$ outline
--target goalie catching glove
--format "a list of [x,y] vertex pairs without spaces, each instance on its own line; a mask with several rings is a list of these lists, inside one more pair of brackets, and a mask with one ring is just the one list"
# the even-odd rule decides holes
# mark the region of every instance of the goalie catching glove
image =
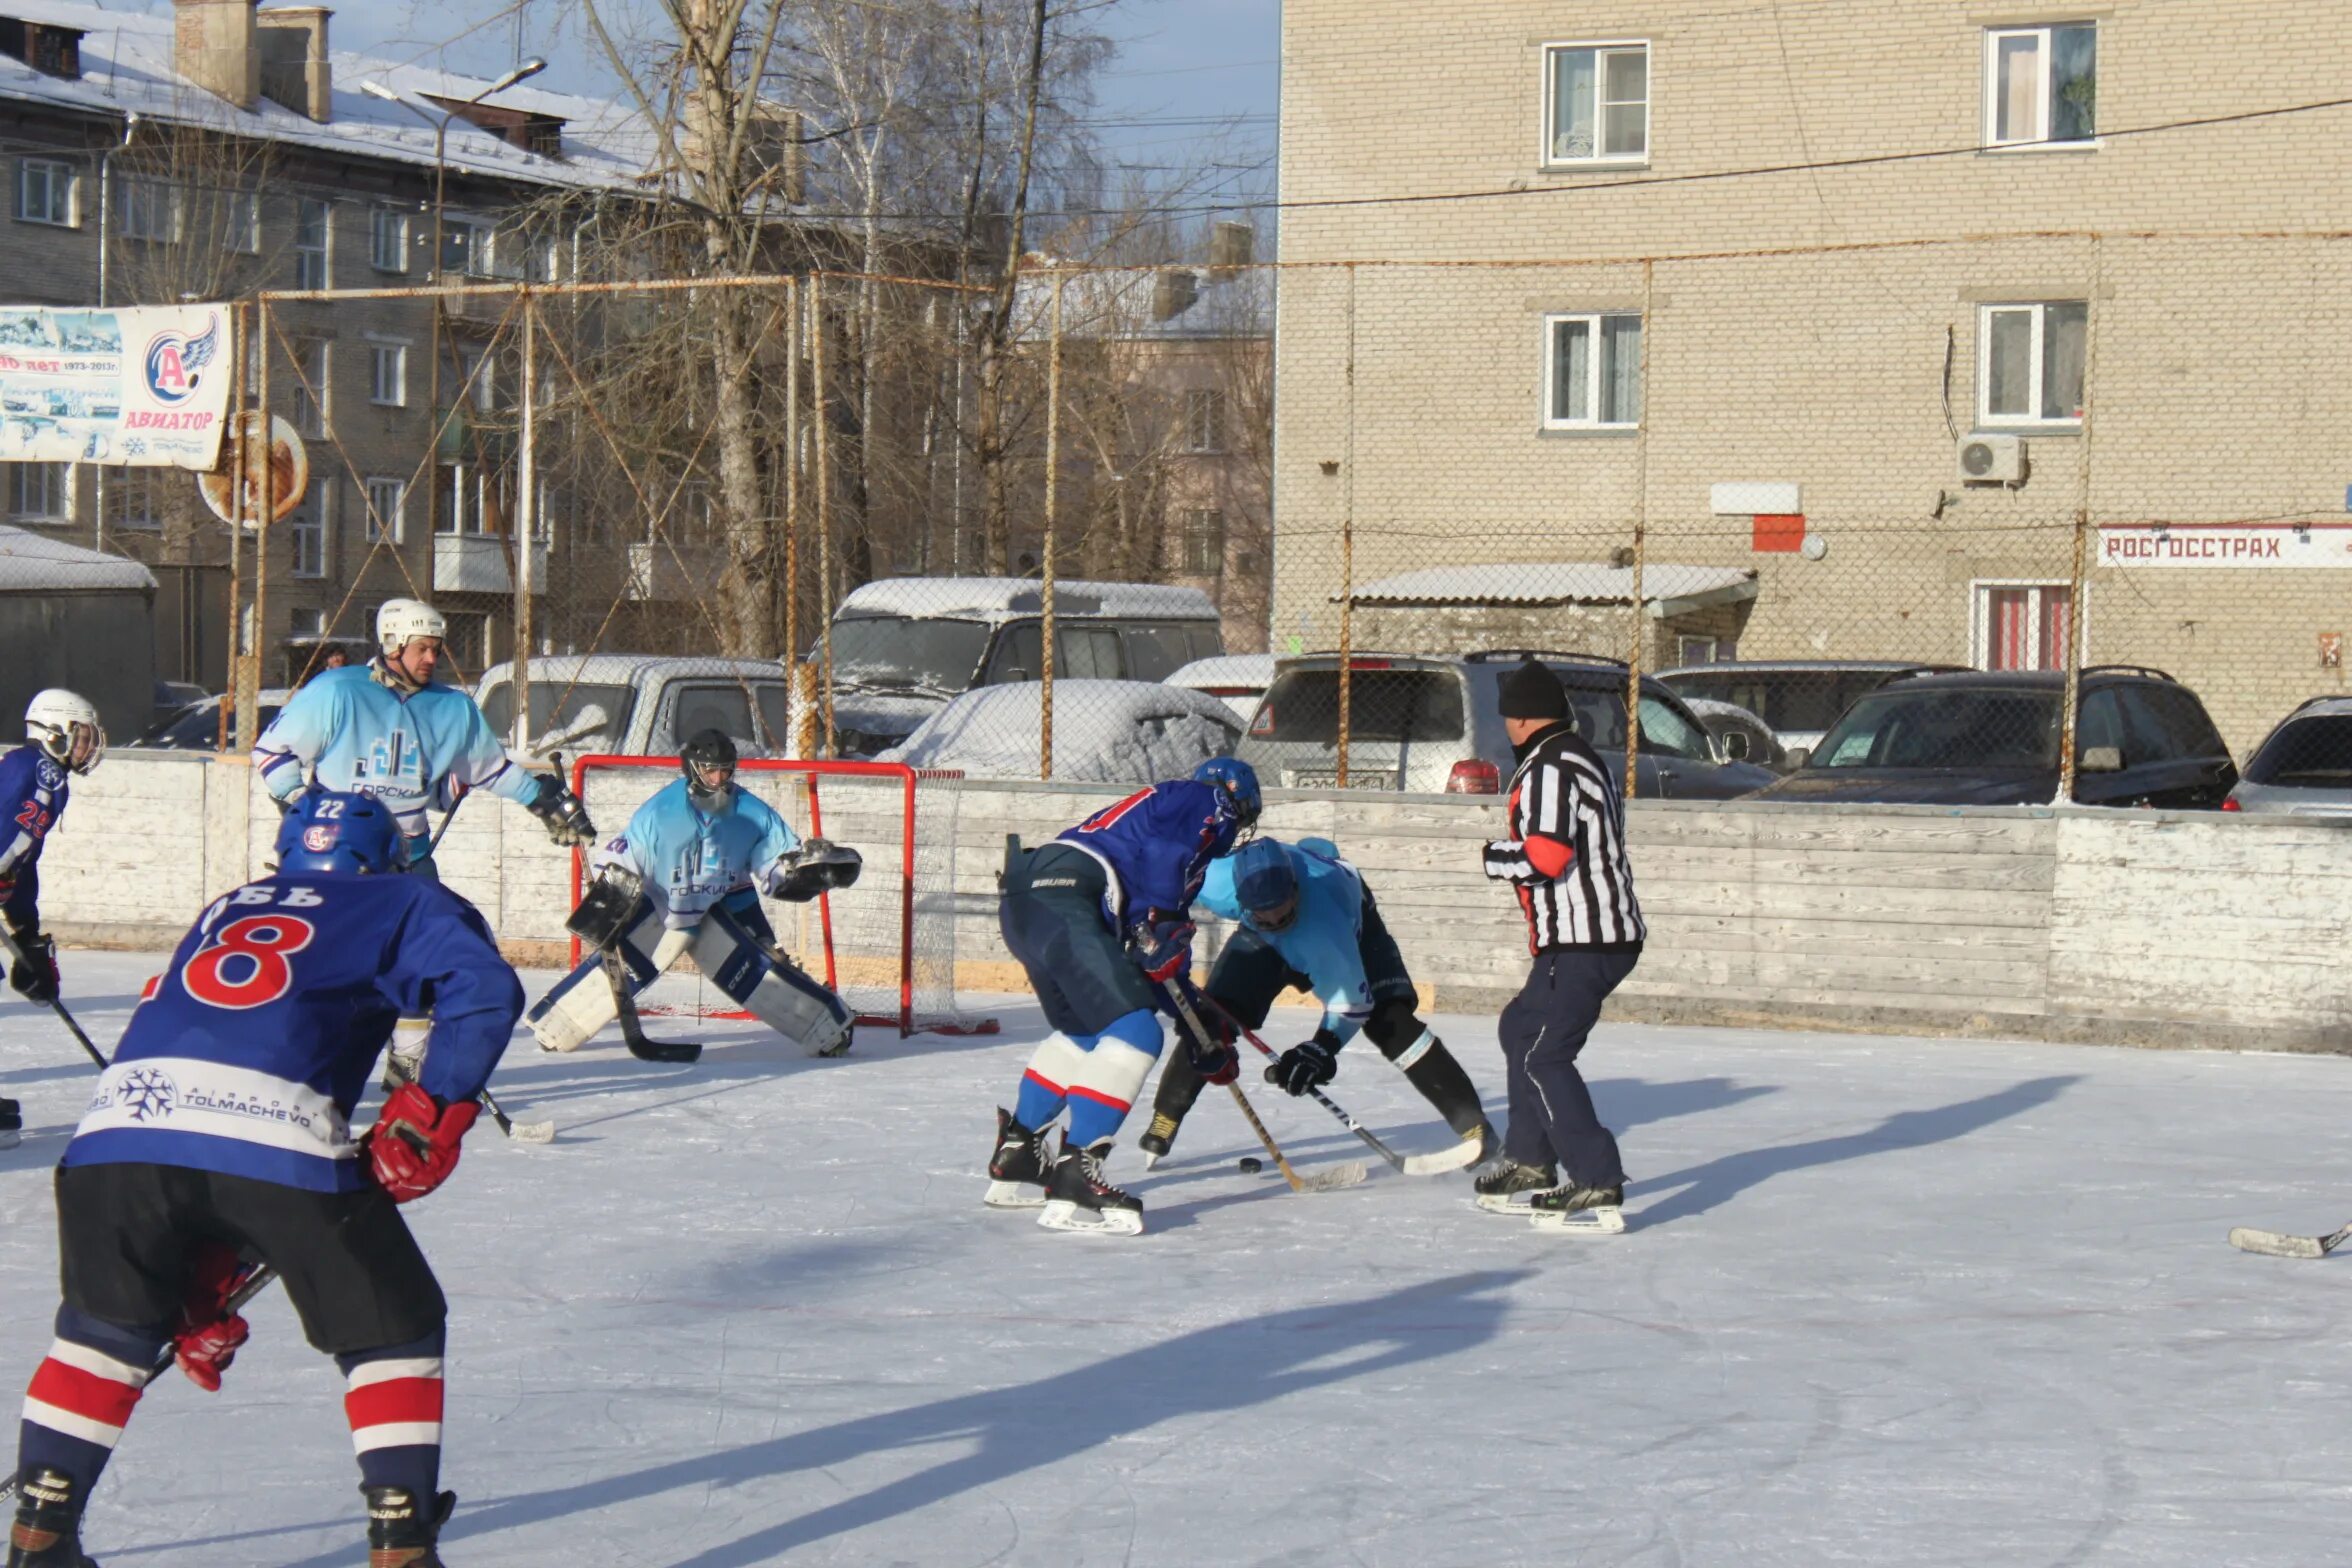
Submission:
[[558,775],[550,773],[536,775],[540,793],[526,807],[545,824],[552,840],[563,847],[594,843],[596,833],[582,800],[566,787]]
[[784,902],[806,902],[831,891],[849,888],[857,881],[863,867],[860,853],[820,837],[807,840],[799,849],[778,861],[768,883],[768,895]]
[[362,1147],[376,1181],[396,1203],[406,1203],[432,1192],[448,1178],[458,1163],[462,1139],[479,1115],[479,1105],[469,1100],[443,1107],[416,1083],[404,1084],[386,1100],[378,1123],[365,1137]]

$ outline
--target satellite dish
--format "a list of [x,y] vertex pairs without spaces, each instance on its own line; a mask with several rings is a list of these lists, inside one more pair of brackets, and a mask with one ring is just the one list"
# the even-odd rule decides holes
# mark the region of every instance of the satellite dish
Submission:
[[1808,532],[1802,541],[1799,548],[1801,556],[1810,561],[1821,561],[1828,552],[1828,541],[1824,536]]

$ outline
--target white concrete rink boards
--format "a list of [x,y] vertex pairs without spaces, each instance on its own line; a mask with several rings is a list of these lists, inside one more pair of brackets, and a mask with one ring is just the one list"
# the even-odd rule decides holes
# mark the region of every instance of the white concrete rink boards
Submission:
[[[1142,1239],[1063,1236],[978,1207],[993,1104],[1008,1101],[1038,1024],[1019,1002],[994,1042],[862,1035],[850,1059],[810,1063],[740,1025],[714,1025],[700,1065],[654,1068],[605,1045],[559,1060],[519,1044],[495,1085],[513,1115],[559,1120],[555,1145],[524,1150],[480,1126],[452,1185],[409,1210],[453,1298],[446,1554],[452,1565],[1376,1565],[2307,1565],[2341,1559],[2352,1516],[2352,1430],[2340,1392],[2352,1314],[2352,1258],[2293,1263],[2232,1252],[2231,1224],[2325,1232],[2352,1216],[2352,1061],[1611,1026],[1585,1060],[1636,1179],[1623,1238],[1546,1237],[1470,1208],[1466,1179],[1374,1177],[1356,1190],[1304,1198],[1234,1167],[1255,1145],[1218,1090],[1202,1100],[1168,1168],[1141,1176],[1129,1140],[1113,1164],[1149,1206]],[[336,1375],[273,1292],[220,1396],[167,1374],[146,1397],[93,1507],[85,1545],[107,1564],[348,1564],[360,1558],[359,1501]],[[91,1072],[51,1017],[0,1001],[0,1091],[26,1101],[26,1144],[0,1158],[0,1383],[20,1388],[46,1343],[55,1282],[48,1176]],[[1439,1147],[1443,1131],[1393,1070],[1357,1045],[1331,1092],[1408,1152]],[[69,1001],[110,1042],[153,958],[68,952]],[[1319,1110],[1253,1083],[1253,1097],[1291,1153],[1310,1163],[1365,1153]],[[1502,1080],[1490,1020],[1438,1021],[1500,1118]]]

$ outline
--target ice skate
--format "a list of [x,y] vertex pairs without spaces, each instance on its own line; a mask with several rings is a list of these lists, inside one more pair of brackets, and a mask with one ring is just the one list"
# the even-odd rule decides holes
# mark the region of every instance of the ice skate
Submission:
[[21,1108],[17,1101],[0,1097],[0,1152],[18,1147],[21,1136]]
[[1140,1200],[1105,1181],[1101,1169],[1113,1146],[1108,1139],[1086,1148],[1070,1145],[1065,1137],[1060,1155],[1048,1179],[1046,1204],[1038,1222],[1041,1226],[1059,1230],[1134,1235],[1143,1231],[1143,1207]]
[[23,1475],[19,1491],[19,1501],[10,1534],[6,1568],[99,1568],[81,1550],[78,1533],[80,1511],[75,1494],[75,1483],[70,1476],[48,1467],[34,1467]]
[[999,1107],[996,1145],[988,1168],[991,1181],[983,1202],[993,1208],[1023,1209],[1040,1207],[1047,1201],[1048,1163],[1041,1145],[1042,1134],[1022,1126],[1005,1110]]
[[1532,1194],[1526,1204],[1533,1226],[1539,1230],[1602,1234],[1620,1234],[1626,1229],[1622,1211],[1623,1191],[1622,1184],[1602,1188],[1570,1183],[1551,1190]]
[[1549,1164],[1538,1166],[1523,1164],[1505,1155],[1493,1168],[1475,1179],[1476,1203],[1481,1209],[1502,1214],[1525,1214],[1530,1212],[1526,1201],[1514,1201],[1523,1195],[1552,1189],[1558,1185],[1554,1167]]
[[441,1492],[428,1507],[420,1505],[417,1494],[405,1487],[362,1487],[368,1511],[369,1568],[446,1568],[436,1549],[437,1535],[455,1506],[456,1498],[453,1492]]
[[1169,1153],[1180,1125],[1177,1119],[1158,1112],[1153,1117],[1148,1129],[1138,1141],[1138,1147],[1143,1155],[1146,1170],[1155,1168],[1159,1160]]

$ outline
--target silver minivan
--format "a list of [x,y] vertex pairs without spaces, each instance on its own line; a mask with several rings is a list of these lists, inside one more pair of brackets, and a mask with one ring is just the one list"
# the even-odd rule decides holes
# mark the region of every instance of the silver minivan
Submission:
[[[1565,687],[1577,733],[1621,771],[1626,743],[1627,666],[1622,661],[1574,653],[1494,649],[1458,657],[1366,653],[1348,659],[1349,787],[1431,793],[1499,793],[1513,772],[1512,751],[1498,711],[1499,680],[1523,658],[1536,656],[1557,674]],[[1337,654],[1282,658],[1235,756],[1251,765],[1268,787],[1335,788],[1341,672]],[[1654,799],[1720,799],[1743,795],[1772,783],[1777,775],[1763,767],[1727,760],[1701,723],[1674,693],[1653,677],[1642,678],[1636,794]]]
[[474,694],[486,718],[516,755],[531,763],[543,761],[559,750],[569,754],[670,755],[687,736],[712,727],[728,733],[744,756],[786,756],[789,731],[788,687],[781,667],[773,661],[602,653],[587,655],[540,655],[530,660],[530,721],[527,738],[516,735],[512,664],[500,662],[483,673]]

